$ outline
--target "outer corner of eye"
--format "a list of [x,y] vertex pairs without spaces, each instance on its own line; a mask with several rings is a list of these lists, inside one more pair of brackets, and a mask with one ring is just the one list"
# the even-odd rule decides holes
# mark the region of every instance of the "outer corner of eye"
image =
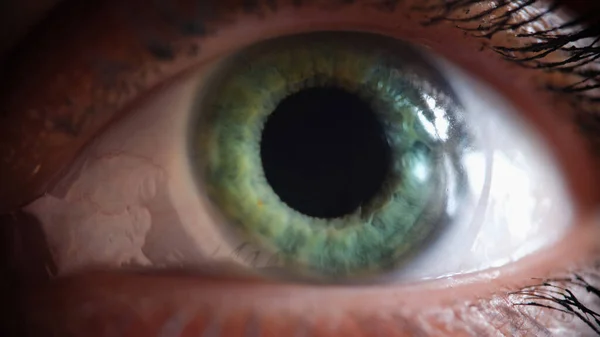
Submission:
[[[412,46],[388,37],[363,33],[319,32],[266,40],[236,53],[202,79],[200,89],[181,94],[177,87],[152,99],[133,116],[95,143],[94,157],[64,184],[63,197],[29,208],[43,220],[46,231],[57,226],[84,239],[79,243],[63,241],[71,235],[48,235],[63,264],[83,266],[93,260],[119,267],[124,257],[139,264],[200,263],[222,261],[252,269],[269,277],[297,280],[336,282],[414,282],[482,271],[507,265],[558,243],[572,228],[574,206],[566,191],[565,182],[547,147],[506,98],[472,76],[444,63],[431,62]],[[166,119],[159,117],[162,101],[188,101]],[[117,134],[123,141],[119,146],[127,149],[120,159],[101,155],[115,152],[110,138]],[[60,219],[46,215],[70,197]],[[80,222],[92,219],[111,224],[103,230]],[[166,121],[143,123],[149,130],[140,130],[134,122],[151,120],[142,115]],[[110,238],[111,248],[93,251]],[[67,254],[77,244],[78,259]],[[81,234],[82,227],[94,231],[95,235]]]

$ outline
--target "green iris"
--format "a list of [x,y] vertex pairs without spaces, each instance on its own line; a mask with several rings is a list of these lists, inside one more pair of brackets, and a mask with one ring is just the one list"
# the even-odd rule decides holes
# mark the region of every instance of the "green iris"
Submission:
[[[396,40],[365,34],[333,33],[317,33],[271,40],[252,47],[229,60],[211,82],[201,104],[201,115],[194,131],[192,147],[207,194],[242,238],[277,256],[291,273],[337,278],[371,275],[389,271],[404,262],[423,246],[437,231],[445,209],[448,176],[443,164],[444,138],[433,130],[435,118],[431,105],[425,100],[438,97],[430,82],[414,71],[417,57],[403,49]],[[356,95],[369,104],[381,125],[391,153],[391,162],[378,193],[348,214],[333,218],[317,218],[301,213],[283,202],[266,178],[261,159],[261,137],[266,121],[282,100],[302,90],[320,87],[338,88]]]

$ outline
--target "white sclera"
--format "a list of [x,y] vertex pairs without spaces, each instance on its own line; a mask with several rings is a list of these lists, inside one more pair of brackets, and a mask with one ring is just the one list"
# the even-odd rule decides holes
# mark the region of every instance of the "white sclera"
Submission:
[[[250,244],[238,249],[244,242],[225,235],[219,226],[226,226],[200,191],[193,175],[187,150],[188,125],[204,70],[190,76],[180,78],[158,90],[156,94],[137,105],[131,113],[91,143],[55,188],[25,208],[40,220],[55,259],[60,274],[91,267],[123,268],[127,265],[161,268],[198,267],[217,261],[232,262],[245,266],[264,267],[270,256],[258,254]],[[439,62],[440,69],[446,76],[466,109],[467,123],[473,128],[477,152],[465,155],[462,161],[469,179],[467,190],[472,197],[465,200],[449,200],[448,209],[455,217],[432,243],[393,276],[403,280],[414,281],[478,271],[507,264],[558,241],[569,228],[573,207],[564,187],[562,177],[540,137],[520,119],[514,108],[490,87],[445,62]]]
[[436,59],[435,64],[449,82],[465,110],[466,123],[472,130],[479,151],[465,155],[462,159],[462,164],[467,174],[469,195],[476,197],[472,200],[458,201],[457,217],[433,243],[399,272],[398,277],[409,280],[438,278],[483,270],[508,264],[559,241],[571,227],[573,212],[573,204],[555,160],[548,150],[545,143],[535,129],[529,125],[507,99],[485,83],[444,60]]

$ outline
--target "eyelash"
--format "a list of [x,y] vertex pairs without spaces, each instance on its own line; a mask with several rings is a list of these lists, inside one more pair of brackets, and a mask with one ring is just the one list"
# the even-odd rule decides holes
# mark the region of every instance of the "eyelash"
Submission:
[[[600,118],[598,114],[600,105],[600,95],[596,92],[600,87],[600,70],[592,66],[600,59],[600,21],[586,26],[591,19],[582,15],[562,25],[531,33],[526,31],[516,34],[517,38],[530,40],[531,42],[521,47],[510,47],[498,45],[490,45],[484,42],[484,47],[491,49],[508,61],[518,64],[524,68],[566,75],[575,75],[583,79],[568,85],[546,85],[544,89],[554,92],[568,99],[575,113],[574,122],[585,135],[592,153],[600,154]],[[480,2],[476,0],[453,0],[434,6],[418,9],[430,11],[442,11],[431,18],[424,25],[433,25],[443,21],[455,22],[455,26],[473,37],[490,41],[499,32],[524,30],[525,26],[540,22],[546,16],[562,9],[562,5],[554,2],[539,14],[527,20],[515,20],[521,12],[526,11],[528,7],[542,2],[538,0],[495,0],[492,9],[476,13],[466,18],[453,18],[454,13],[461,11],[469,11],[470,7]],[[545,57],[551,56],[556,53],[568,53],[569,57],[559,56],[560,62],[543,61]],[[477,26],[470,28],[469,23]]]
[[[540,307],[563,313],[578,318],[592,329],[592,330],[600,335],[600,313],[595,311],[580,299],[575,293],[584,291],[592,295],[592,304],[594,299],[600,300],[600,288],[595,287],[587,281],[579,274],[575,273],[572,277],[566,278],[557,278],[545,280],[539,284],[527,287],[511,293],[509,295],[518,298],[512,302],[514,306],[521,306]],[[599,275],[592,275],[591,278],[597,279]]]
[[[570,100],[576,113],[574,118],[581,131],[587,134],[591,150],[600,151],[600,140],[596,136],[600,131],[600,118],[597,114],[600,103],[600,96],[595,94],[595,90],[600,88],[600,70],[586,67],[595,64],[600,57],[600,23],[595,23],[585,28],[586,18],[579,17],[560,26],[532,33],[517,33],[517,38],[532,39],[531,43],[521,47],[513,47],[486,45],[507,60],[529,69],[579,76],[583,79],[572,84],[561,86],[547,85],[545,89],[564,95]],[[577,318],[600,335],[600,313],[590,307],[600,299],[600,288],[593,285],[576,271],[569,277],[545,279],[540,283],[509,293],[512,305],[517,306],[545,308]],[[434,25],[443,21],[454,22],[456,27],[476,38],[491,40],[495,34],[504,31],[518,31],[526,25],[534,23],[561,8],[557,3],[552,4],[541,13],[530,19],[513,22],[520,12],[535,4],[538,0],[511,1],[505,0],[497,0],[493,8],[474,14],[467,18],[452,18],[453,14],[464,9],[466,15],[470,7],[478,3],[478,0],[456,0],[439,5],[417,9],[422,10],[441,10],[442,14],[433,16],[423,25]],[[545,57],[556,52],[567,52],[570,56],[559,62],[544,61]],[[597,282],[600,262],[596,262],[591,269],[592,273],[588,277]],[[583,292],[593,295],[584,299],[576,294]],[[475,28],[469,27],[468,23],[477,24]],[[587,44],[585,39],[594,39]],[[577,42],[585,46],[576,46]]]

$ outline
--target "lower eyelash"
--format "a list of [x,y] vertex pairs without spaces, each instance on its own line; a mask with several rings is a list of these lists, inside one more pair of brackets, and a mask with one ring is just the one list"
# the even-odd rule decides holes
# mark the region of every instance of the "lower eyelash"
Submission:
[[557,313],[561,313],[566,316],[584,323],[600,336],[600,262],[597,262],[592,272],[576,273],[569,277],[547,279],[538,284],[526,287],[509,294],[512,304],[516,307],[544,308]]
[[[498,294],[489,299],[488,298],[461,304],[448,308],[433,308],[418,319],[424,329],[425,335],[446,335],[450,334],[474,336],[489,336],[493,335],[512,336],[591,336],[600,335],[600,259],[589,267],[585,267],[575,272],[559,277],[541,280],[536,284],[513,291]],[[406,319],[410,322],[414,319]]]

